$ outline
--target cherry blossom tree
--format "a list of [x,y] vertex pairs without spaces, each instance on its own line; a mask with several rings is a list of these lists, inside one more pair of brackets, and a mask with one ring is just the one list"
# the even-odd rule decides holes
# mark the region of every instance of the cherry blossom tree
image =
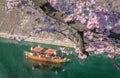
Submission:
[[[75,44],[74,49],[75,47],[75,51],[78,55],[78,58],[83,59],[87,57],[84,53],[89,53],[93,52],[96,54],[108,53],[108,57],[113,58],[115,57],[115,51],[114,46],[120,48],[120,41],[119,43],[120,35],[120,13],[110,9],[108,9],[112,7],[112,3],[109,4],[109,8],[105,7],[102,6],[98,4],[97,0],[74,0],[73,2],[69,3],[69,1],[59,0],[32,0],[34,8],[38,10],[40,9],[46,14],[42,19],[43,20],[49,25],[59,25],[59,27],[54,28],[56,27],[51,28],[50,26],[47,26],[47,28],[38,28],[34,30],[33,29],[33,33],[44,31],[52,32],[53,34],[57,33],[61,33],[62,34],[67,38],[68,38],[73,41],[74,41]],[[27,0],[7,0],[7,7],[5,7],[9,10],[14,8],[14,6],[23,8],[28,5],[29,5],[29,1]],[[59,29],[60,25],[64,26],[68,26],[67,29],[68,30],[73,33],[70,35],[66,34],[61,31],[64,31]],[[41,19],[36,17],[35,21],[39,23],[40,23]],[[27,14],[34,14],[33,12],[29,11],[27,11]],[[72,29],[76,30],[78,32],[75,32],[74,34]],[[70,37],[72,37],[72,35],[74,35],[75,37],[75,39]],[[115,39],[116,41],[112,40]],[[40,10],[39,12],[41,12]]]
[[[65,8],[62,11],[62,12],[57,9],[59,9],[58,5],[60,1],[61,0],[49,0],[49,2],[48,2],[45,0],[40,1],[34,0],[32,1],[37,5],[49,16],[61,22],[66,24],[75,29],[79,32],[80,37],[81,40],[82,38],[80,45],[83,41],[84,43],[84,40],[81,35],[83,35],[83,33],[81,34],[80,32],[84,32],[84,38],[85,38],[89,41],[89,45],[87,42],[86,50],[87,52],[94,51],[95,54],[100,54],[106,52],[108,53],[108,57],[113,58],[114,58],[115,53],[115,49],[114,51],[113,47],[109,48],[107,48],[111,46],[106,45],[108,44],[104,42],[104,39],[109,38],[114,34],[114,35],[118,35],[120,34],[119,27],[120,29],[119,22],[120,18],[120,14],[114,11],[110,11],[106,8],[103,7],[99,5],[97,5],[97,1],[95,0],[84,0],[86,1],[79,0],[72,5],[74,5],[73,12],[68,14],[66,11],[70,11],[66,8],[66,4],[65,4],[61,6]],[[105,37],[103,39],[102,35],[98,40],[93,42],[94,33],[101,34]],[[80,50],[76,48],[78,48],[78,46],[75,48],[80,52],[78,56],[82,58],[81,52],[84,52],[84,50],[80,48]],[[112,5],[109,6],[112,7]],[[83,44],[82,47],[84,47]],[[38,3],[39,1],[39,5]]]

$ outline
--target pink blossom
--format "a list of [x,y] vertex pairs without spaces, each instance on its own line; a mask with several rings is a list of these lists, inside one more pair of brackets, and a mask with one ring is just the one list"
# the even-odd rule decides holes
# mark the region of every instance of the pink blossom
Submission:
[[102,41],[95,41],[97,42],[93,42],[95,43],[93,44],[95,48],[95,54],[99,54],[104,53],[107,46],[106,43],[105,43]]
[[79,53],[78,56],[79,59],[86,59],[87,57],[88,56],[82,53]]
[[115,51],[113,47],[109,46],[108,45],[106,49],[105,47],[105,52],[110,53],[115,53]]
[[87,45],[89,46],[86,46],[86,51],[89,52],[95,51],[95,47],[91,44]]
[[87,39],[92,40],[93,38],[93,32],[89,31],[85,32],[84,33],[84,37]]
[[49,0],[50,4],[54,7],[57,3],[57,0]]
[[90,0],[90,4],[93,5],[97,4],[96,3],[96,0]]
[[94,9],[94,13],[95,11],[98,15],[99,14],[100,17],[104,15],[108,15],[108,10],[100,6],[98,6]]
[[82,9],[76,8],[74,10],[75,15],[76,14],[78,14],[82,12]]
[[68,16],[68,17],[64,19],[65,22],[69,22],[73,20],[73,14],[69,15]]
[[97,54],[101,54],[105,52],[105,48],[96,48],[94,53]]
[[117,33],[115,34],[120,34],[120,24],[119,23],[115,24],[116,25],[112,28],[112,32]]
[[76,20],[80,21],[80,23],[84,24],[86,21],[85,17],[82,15],[77,15]]
[[75,45],[74,48],[76,53],[82,52],[81,51],[78,45]]
[[80,1],[77,1],[76,4],[76,8],[74,8],[74,13],[77,14],[82,13],[82,9],[85,5],[85,3]]
[[78,47],[76,47],[75,50],[76,54],[77,53],[81,52],[80,48]]
[[99,28],[99,25],[98,18],[94,13],[90,12],[89,14],[89,18],[87,24],[87,28],[90,29]]
[[10,10],[13,9],[14,5],[13,3],[8,1],[7,4],[6,8],[8,9],[6,10]]
[[96,4],[96,0],[89,0],[91,1],[86,1],[86,4],[87,6],[91,6]]
[[91,3],[88,1],[85,2],[87,6],[91,6]]
[[80,1],[77,1],[76,3],[76,7],[80,9],[81,8],[85,6],[85,3]]
[[108,57],[112,59],[116,56],[115,55],[114,53],[110,53],[109,55],[108,53]]
[[66,53],[66,51],[64,47],[62,48],[61,46],[60,49],[62,53]]

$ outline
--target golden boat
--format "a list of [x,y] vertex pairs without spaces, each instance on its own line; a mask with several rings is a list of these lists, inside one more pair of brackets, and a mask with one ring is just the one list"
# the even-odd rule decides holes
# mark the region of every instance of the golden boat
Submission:
[[53,57],[49,58],[45,57],[45,54],[34,56],[35,55],[31,52],[25,51],[25,55],[26,55],[28,59],[37,61],[42,62],[49,62],[53,63],[58,64],[65,62],[70,62],[70,59],[66,58],[62,58],[58,56],[57,57]]

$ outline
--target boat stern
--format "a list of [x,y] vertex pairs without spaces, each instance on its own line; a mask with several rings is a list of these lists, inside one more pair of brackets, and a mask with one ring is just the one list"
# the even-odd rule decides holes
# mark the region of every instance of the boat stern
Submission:
[[64,57],[63,62],[70,62],[71,60],[72,59],[65,58]]

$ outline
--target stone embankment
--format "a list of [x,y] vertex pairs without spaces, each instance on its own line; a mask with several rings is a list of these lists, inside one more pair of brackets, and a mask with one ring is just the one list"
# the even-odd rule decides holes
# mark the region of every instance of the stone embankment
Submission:
[[[18,41],[22,39],[24,39],[24,41],[34,42],[41,43],[51,44],[56,45],[63,46],[72,47],[74,46],[73,42],[68,39],[67,39],[62,35],[58,33],[57,34],[53,34],[49,32],[42,32],[38,34],[36,34],[32,36],[30,36],[31,30],[32,32],[33,27],[37,26],[42,27],[40,26],[44,26],[44,25],[36,23],[34,20],[35,16],[32,16],[28,15],[25,13],[16,8],[12,9],[14,10],[9,11],[5,11],[3,4],[4,5],[5,5],[4,2],[1,2],[0,12],[3,12],[1,13],[0,14],[0,37],[9,39],[10,38],[12,39],[17,38],[18,40]],[[33,8],[28,8],[31,9]]]

